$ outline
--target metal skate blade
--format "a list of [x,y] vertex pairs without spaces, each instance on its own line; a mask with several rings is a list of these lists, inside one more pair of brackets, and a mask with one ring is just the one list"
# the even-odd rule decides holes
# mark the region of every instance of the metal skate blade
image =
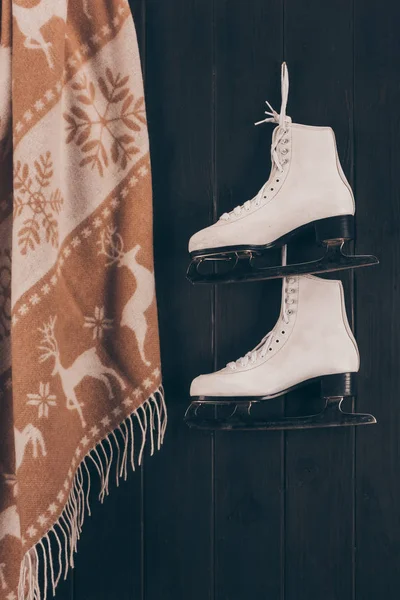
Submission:
[[[371,266],[379,264],[378,258],[372,255],[349,256],[342,252],[343,243],[333,244],[328,245],[324,256],[319,259],[311,261],[286,265],[264,266],[262,263],[264,256],[248,253],[242,256],[220,258],[210,256],[206,259],[202,257],[193,259],[187,271],[187,279],[194,284],[202,284],[207,283],[212,284],[257,281],[309,274],[325,273]],[[200,267],[205,260],[211,264],[216,261],[225,262],[230,268],[217,272],[201,272]]]
[[[236,431],[268,431],[325,428],[374,424],[377,422],[374,416],[369,414],[343,412],[340,407],[344,398],[328,398],[322,411],[316,414],[292,417],[266,418],[254,418],[251,413],[252,401],[239,401],[236,405],[232,402],[226,402],[225,406],[230,406],[230,414],[224,417],[212,416],[202,416],[200,409],[204,404],[200,402],[192,402],[185,416],[185,421],[189,427],[202,430]],[[209,407],[213,405],[209,402]]]

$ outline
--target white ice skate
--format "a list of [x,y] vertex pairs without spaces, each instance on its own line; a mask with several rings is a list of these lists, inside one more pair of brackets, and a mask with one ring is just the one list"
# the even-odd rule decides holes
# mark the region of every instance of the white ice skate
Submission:
[[[309,275],[293,277],[283,281],[282,305],[280,316],[273,330],[265,336],[254,350],[217,372],[198,376],[192,383],[190,393],[193,401],[186,414],[186,421],[191,426],[199,428],[224,429],[282,429],[367,424],[377,422],[372,415],[344,413],[339,409],[343,398],[355,395],[354,385],[355,375],[359,369],[359,355],[357,345],[347,321],[342,283],[336,280],[329,280]],[[318,380],[321,382],[321,397],[326,400],[325,410],[317,415],[275,420],[253,419],[251,412],[253,404],[281,396],[297,388]],[[231,405],[232,409],[224,418],[215,417],[213,406]],[[207,411],[206,406],[213,408]]]
[[[330,127],[315,127],[293,123],[286,113],[289,85],[288,71],[285,62],[282,66],[282,103],[279,115],[268,103],[270,111],[266,111],[267,118],[259,123],[269,122],[278,123],[272,134],[271,157],[272,168],[268,180],[254,198],[222,215],[216,223],[198,232],[190,238],[189,249],[192,261],[188,271],[188,278],[192,283],[229,282],[244,280],[256,280],[303,274],[333,271],[376,264],[378,260],[372,256],[346,256],[342,251],[344,241],[354,239],[354,220],[355,206],[352,191],[340,165],[334,133]],[[280,248],[308,228],[314,228],[317,242],[325,246],[326,250],[324,257],[316,261],[265,268],[259,266],[259,258],[272,248]],[[205,263],[220,263],[225,262],[228,268],[220,272],[204,271]]]

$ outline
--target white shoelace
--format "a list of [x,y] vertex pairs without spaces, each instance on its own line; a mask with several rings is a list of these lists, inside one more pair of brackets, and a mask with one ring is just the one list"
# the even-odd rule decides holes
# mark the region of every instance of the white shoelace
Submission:
[[[241,357],[235,361],[229,362],[226,366],[232,370],[236,370],[238,366],[242,367],[246,367],[250,364],[254,364],[261,358],[265,358],[269,348],[271,341],[275,338],[277,330],[279,330],[282,323],[289,324],[290,318],[293,311],[287,306],[293,304],[289,296],[296,291],[289,287],[294,278],[282,278],[282,303],[281,316],[273,330],[266,334],[254,349],[246,353],[244,357]],[[284,267],[287,263],[287,247],[286,245],[282,247],[282,264]]]
[[243,210],[249,211],[255,203],[257,207],[260,203],[260,199],[264,192],[265,187],[269,185],[269,181],[275,176],[276,171],[282,173],[284,169],[278,152],[278,148],[282,140],[287,133],[287,128],[291,122],[291,118],[286,115],[286,111],[289,88],[289,79],[287,65],[283,63],[281,69],[281,96],[282,96],[280,113],[276,112],[267,100],[266,103],[270,110],[264,113],[268,116],[264,119],[254,124],[259,125],[263,123],[277,123],[278,127],[273,132],[271,148],[271,158],[272,168],[271,175],[269,179],[257,195],[251,200],[246,201],[243,205],[236,206],[230,213],[225,213],[219,218],[222,220],[229,220],[232,214],[239,217]]

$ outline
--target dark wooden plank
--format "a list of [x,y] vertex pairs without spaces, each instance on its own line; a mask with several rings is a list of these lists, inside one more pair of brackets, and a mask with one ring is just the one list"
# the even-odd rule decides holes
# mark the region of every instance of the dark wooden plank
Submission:
[[94,492],[98,490],[98,475],[96,469],[91,466],[93,492],[91,496],[91,508],[92,516],[86,518],[75,561],[74,580],[74,600],[107,600],[114,598],[129,600],[142,598],[141,565],[141,552],[142,548],[141,537],[141,471],[129,475],[128,482],[121,482],[119,487],[115,487],[114,478],[110,476],[110,495],[105,500],[103,505],[99,503],[97,496]]
[[148,0],[146,8],[146,81],[153,173],[155,230],[156,273],[164,379],[169,413],[169,424],[164,447],[159,455],[147,461],[145,472],[145,600],[176,599],[206,600],[212,597],[212,483],[211,440],[209,436],[190,431],[183,422],[184,411],[189,401],[189,386],[193,377],[212,368],[211,291],[208,287],[194,288],[184,279],[188,260],[187,246],[190,235],[210,222],[212,205],[212,0]]
[[[263,118],[266,97],[279,108],[280,100],[280,64],[282,57],[282,0],[267,2],[260,0],[246,3],[239,0],[221,0],[216,3],[216,188],[217,196],[216,211],[218,216],[255,195],[269,177],[272,126],[253,127],[254,122]],[[282,494],[283,474],[281,434],[250,434],[236,432],[216,434],[215,451],[215,545],[216,575],[215,598],[219,600],[242,600],[246,598],[279,598],[281,583]],[[228,361],[242,356],[259,342],[275,322],[279,312],[280,282],[223,285],[216,289],[216,343],[215,366],[221,368]]]
[[399,491],[400,471],[400,407],[399,400],[400,378],[399,362],[400,348],[400,332],[398,314],[400,302],[400,288],[398,284],[400,273],[400,186],[398,177],[400,126],[398,106],[400,101],[399,73],[400,69],[400,39],[398,33],[398,24],[400,20],[400,5],[394,1],[386,0],[378,5],[371,0],[355,0],[355,111],[356,133],[356,188],[359,201],[357,248],[359,252],[376,252],[382,264],[359,274],[357,281],[357,330],[362,362],[362,376],[359,387],[358,409],[374,411],[379,423],[370,430],[357,431],[356,462],[357,483],[356,542],[357,547],[356,580],[357,599],[374,598],[397,599],[400,594],[400,573],[399,569],[400,535]]
[[[354,432],[349,429],[289,432],[286,436],[286,550],[285,599],[290,600],[307,600],[314,598],[349,600],[353,598],[353,452]],[[352,145],[353,127],[352,3],[347,0],[339,0],[334,3],[323,3],[313,0],[306,3],[293,0],[285,0],[285,58],[289,65],[290,83],[288,113],[296,123],[332,126],[336,135],[341,162],[346,174],[351,182],[353,149]],[[334,278],[347,279],[347,287],[351,293],[351,276],[335,274]],[[308,399],[304,392],[297,395],[297,400],[304,405]],[[293,401],[289,397],[287,405]]]

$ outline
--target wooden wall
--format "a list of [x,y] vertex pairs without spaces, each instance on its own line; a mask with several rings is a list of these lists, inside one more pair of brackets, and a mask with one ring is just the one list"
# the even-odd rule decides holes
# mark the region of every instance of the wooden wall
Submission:
[[[400,277],[400,168],[400,4],[394,0],[147,0],[132,0],[144,68],[153,166],[156,268],[164,375],[170,421],[164,449],[118,489],[100,506],[93,500],[93,517],[86,522],[73,574],[59,589],[58,599],[101,600],[398,600],[400,593]],[[362,362],[356,408],[377,415],[378,425],[361,429],[250,433],[201,433],[188,430],[183,423],[190,382],[195,375],[218,368],[252,348],[274,323],[279,311],[280,282],[192,287],[185,279],[188,237],[227,210],[253,196],[269,175],[271,126],[253,127],[251,123],[262,118],[265,98],[280,109],[280,62],[288,61],[290,79],[288,114],[297,122],[335,128],[342,165],[355,190],[357,209],[357,252],[378,254],[382,265],[345,276],[349,310],[354,321]]]

